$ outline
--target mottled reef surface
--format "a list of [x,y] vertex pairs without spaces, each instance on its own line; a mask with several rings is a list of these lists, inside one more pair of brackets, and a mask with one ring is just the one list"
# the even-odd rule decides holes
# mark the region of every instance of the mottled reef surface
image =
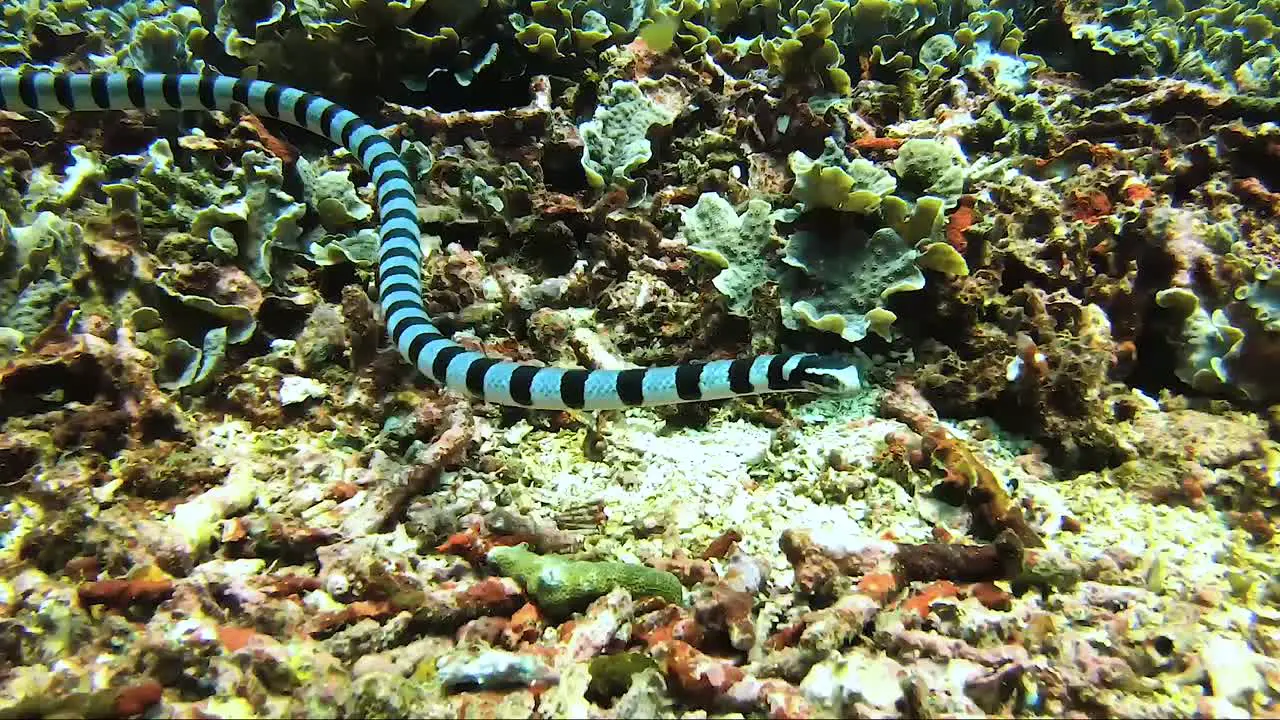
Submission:
[[430,385],[388,347],[373,293],[377,216],[370,179],[345,149],[250,112],[0,113],[0,717],[1109,717],[1274,717],[1280,710],[1280,381],[1280,2],[1258,1],[736,0],[654,2],[371,0],[175,4],[38,0],[6,6],[0,21],[0,63],[60,69],[222,72],[290,83],[355,108],[398,146],[413,176],[430,256],[424,264],[429,311],[456,341],[510,359],[611,369],[796,349],[846,353],[858,363],[866,389],[847,398],[794,395],[590,415],[487,407]]

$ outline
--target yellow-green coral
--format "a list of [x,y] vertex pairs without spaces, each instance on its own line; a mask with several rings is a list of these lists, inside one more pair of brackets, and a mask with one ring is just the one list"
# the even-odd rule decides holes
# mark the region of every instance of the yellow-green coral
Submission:
[[898,182],[891,174],[871,162],[861,158],[849,160],[833,138],[826,138],[824,152],[814,160],[799,150],[789,156],[789,166],[797,177],[791,195],[807,208],[825,208],[869,214],[879,208],[883,197],[895,189]]

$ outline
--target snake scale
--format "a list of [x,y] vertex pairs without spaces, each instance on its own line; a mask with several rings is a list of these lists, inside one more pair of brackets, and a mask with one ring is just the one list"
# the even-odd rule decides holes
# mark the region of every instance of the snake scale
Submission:
[[780,391],[848,392],[858,386],[857,370],[842,357],[809,353],[789,353],[657,367],[616,370],[547,367],[498,359],[468,349],[446,337],[433,323],[424,306],[422,276],[422,251],[415,193],[405,166],[389,141],[361,117],[320,96],[270,82],[206,74],[156,74],[133,72],[69,73],[26,70],[0,70],[0,109],[60,112],[115,110],[227,110],[238,102],[253,112],[302,127],[347,148],[363,165],[375,185],[380,218],[378,257],[378,296],[391,341],[405,359],[433,381],[490,403],[544,409],[612,409],[718,399]]

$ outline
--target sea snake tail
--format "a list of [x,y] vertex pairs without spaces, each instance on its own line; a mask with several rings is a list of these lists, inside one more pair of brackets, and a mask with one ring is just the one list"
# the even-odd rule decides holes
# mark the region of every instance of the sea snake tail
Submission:
[[269,82],[212,75],[123,72],[75,74],[27,70],[0,70],[0,109],[61,112],[91,110],[226,110],[238,102],[253,112],[303,127],[347,148],[363,164],[375,184],[380,217],[377,288],[391,342],[409,362],[432,380],[491,403],[546,409],[608,409],[718,399],[768,392],[803,390],[847,391],[858,386],[856,370],[840,358],[804,353],[623,370],[592,370],[535,366],[490,358],[451,341],[434,326],[423,305],[422,258],[415,192],[406,169],[392,145],[361,117],[322,97]]

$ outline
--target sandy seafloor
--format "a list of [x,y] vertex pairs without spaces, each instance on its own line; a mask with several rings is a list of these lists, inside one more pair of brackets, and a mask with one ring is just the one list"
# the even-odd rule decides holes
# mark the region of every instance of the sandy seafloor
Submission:
[[[114,482],[97,485],[82,535],[106,568],[131,566],[128,590],[74,577],[87,563],[74,558],[60,571],[40,571],[66,519],[19,498],[8,503],[5,647],[30,661],[9,671],[3,705],[11,714],[102,714],[144,707],[146,716],[345,715],[580,716],[978,716],[984,714],[1230,717],[1262,712],[1280,689],[1273,601],[1277,556],[1213,508],[1137,501],[1104,471],[1060,480],[1016,438],[977,420],[950,425],[994,471],[1035,503],[1049,585],[1010,595],[1006,578],[984,586],[941,579],[887,592],[854,578],[834,578],[829,597],[803,592],[794,563],[779,549],[783,531],[806,531],[812,552],[838,558],[876,555],[888,539],[905,544],[936,542],[935,524],[961,529],[966,512],[919,496],[871,469],[885,436],[906,426],[875,415],[876,391],[854,398],[796,405],[793,422],[773,428],[721,407],[702,429],[671,428],[650,411],[627,411],[592,427],[539,428],[490,416],[453,417],[454,429],[475,438],[464,462],[432,479],[429,494],[407,499],[406,521],[379,528],[412,478],[412,467],[354,447],[341,428],[262,430],[238,420],[197,424],[193,454],[226,475],[181,504],[113,503]],[[686,597],[707,629],[698,650],[675,653],[654,632],[640,599],[616,590],[568,622],[530,620],[519,586],[430,547],[451,529],[470,524],[493,534],[519,534],[552,551],[673,568],[691,585]],[[611,696],[589,691],[593,657],[641,647],[660,661],[636,674],[628,691]],[[749,588],[745,651],[720,641],[735,589]],[[1201,436],[1145,438],[1130,438],[1147,456],[1194,448]],[[698,552],[731,529],[740,538],[725,557],[700,560]],[[78,469],[42,471],[34,483],[75,483]],[[1177,411],[1223,432],[1216,416]],[[447,451],[444,437],[417,457]]]

